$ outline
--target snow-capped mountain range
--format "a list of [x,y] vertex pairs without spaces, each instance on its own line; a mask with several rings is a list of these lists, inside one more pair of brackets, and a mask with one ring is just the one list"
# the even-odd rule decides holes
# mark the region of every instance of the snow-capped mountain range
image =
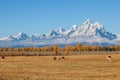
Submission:
[[23,47],[30,46],[28,47],[37,46],[42,46],[56,44],[63,45],[67,44],[74,45],[78,43],[82,43],[86,45],[102,45],[106,46],[111,45],[120,45],[120,35],[118,34],[111,33],[106,31],[102,25],[98,22],[92,23],[93,22],[89,19],[88,19],[81,25],[83,26],[78,27],[77,25],[73,25],[70,29],[66,30],[62,28],[55,29],[51,30],[46,34],[40,34],[36,33],[36,34],[30,36],[25,33],[20,32],[19,34],[15,35],[11,35],[7,37],[1,38],[0,41],[0,47],[4,46],[9,47]]

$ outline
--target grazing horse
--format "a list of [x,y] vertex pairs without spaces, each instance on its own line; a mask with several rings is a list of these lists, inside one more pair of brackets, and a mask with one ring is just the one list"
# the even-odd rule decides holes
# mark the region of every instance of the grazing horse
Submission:
[[53,60],[57,60],[57,57],[53,57]]
[[107,61],[111,62],[111,58],[113,58],[111,56],[107,56]]
[[60,57],[57,59],[61,60],[65,60],[65,57]]
[[[65,57],[58,57],[58,60],[65,60]],[[57,57],[53,57],[53,60],[57,60]]]
[[62,57],[63,60],[65,60],[65,57]]
[[3,57],[2,55],[2,59],[5,59],[4,55]]

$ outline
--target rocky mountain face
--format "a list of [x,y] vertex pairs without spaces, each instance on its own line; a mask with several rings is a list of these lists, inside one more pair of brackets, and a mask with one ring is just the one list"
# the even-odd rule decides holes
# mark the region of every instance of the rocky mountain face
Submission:
[[0,40],[0,46],[5,46],[9,47],[11,46],[15,47],[19,46],[23,47],[28,46],[40,46],[56,44],[63,45],[67,44],[74,45],[78,43],[82,43],[86,45],[102,45],[106,46],[111,45],[119,45],[120,43],[120,35],[118,34],[114,34],[106,31],[102,25],[98,22],[92,23],[93,22],[89,19],[88,19],[81,25],[83,26],[78,27],[77,25],[73,25],[70,29],[66,30],[62,28],[55,29],[51,30],[46,34],[35,34],[30,36],[25,33],[23,33],[21,32],[16,35],[11,35],[7,37],[5,37],[1,39]]

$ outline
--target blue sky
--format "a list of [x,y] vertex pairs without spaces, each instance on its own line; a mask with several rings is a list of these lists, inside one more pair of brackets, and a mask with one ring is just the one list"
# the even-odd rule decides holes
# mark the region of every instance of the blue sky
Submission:
[[5,36],[16,34],[20,32],[24,32],[30,35],[37,33],[46,33],[53,29],[61,27],[68,29],[74,24],[78,25],[78,26],[82,25],[83,22],[89,18],[94,22],[97,21],[101,23],[107,31],[115,33],[120,33],[120,0],[0,0],[0,38],[4,37]]

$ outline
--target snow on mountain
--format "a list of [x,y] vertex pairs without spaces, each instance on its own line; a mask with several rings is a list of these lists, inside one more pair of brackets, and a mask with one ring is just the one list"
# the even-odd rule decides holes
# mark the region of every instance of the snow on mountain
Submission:
[[[56,43],[59,44],[68,44],[81,43],[93,45],[108,45],[115,44],[115,46],[118,42],[120,45],[120,35],[118,34],[114,34],[106,31],[102,25],[98,22],[93,23],[90,19],[88,19],[81,25],[83,26],[78,27],[78,26],[74,24],[70,29],[66,30],[62,28],[55,29],[51,30],[46,34],[39,34],[37,33],[33,35],[29,36],[25,33],[23,33],[21,32],[16,35],[11,35],[7,37],[5,37],[1,39],[0,40],[0,46],[6,46],[6,41],[9,46],[12,44],[13,47],[13,44],[20,44],[25,46],[27,45],[31,46],[30,45],[34,46],[32,45],[46,45],[51,44],[51,45]],[[3,44],[4,42],[4,45]]]
[[[85,24],[84,22],[83,25],[73,33],[78,35],[76,36],[86,37],[90,38],[91,37],[96,37],[105,38],[109,39],[109,40],[117,38],[116,37],[116,35],[105,31],[105,30],[100,23],[97,22],[93,23],[92,24],[92,20],[91,22],[89,18],[86,22],[85,20]],[[75,36],[75,35],[74,34],[74,36]]]
[[5,37],[1,39],[0,40],[3,41],[16,41],[25,40],[29,38],[30,37],[26,34],[21,32],[16,35],[11,35],[7,37]]
[[61,28],[57,28],[59,29],[51,30],[50,31],[46,36],[48,38],[60,37],[64,36],[65,29]]
[[78,26],[74,24],[71,28],[64,33],[66,36],[73,36],[71,35],[75,36],[77,35],[73,33],[76,32],[78,28]]
[[44,34],[39,34],[37,33],[29,37],[29,39],[35,41],[33,40],[38,40],[46,38],[46,35]]
[[26,33],[20,32],[21,33],[17,33],[19,34],[14,37],[18,40],[25,40],[29,38],[29,37]]
[[73,27],[67,31],[66,32],[67,35],[68,33],[69,37],[85,37],[89,38],[93,37],[100,38],[106,38],[110,40],[117,38],[117,36],[116,35],[105,31],[105,30],[101,24],[97,22],[93,23],[92,22],[90,19],[87,19],[83,24],[81,27],[77,27],[77,25],[73,25]]
[[0,39],[2,41],[11,41],[15,39],[14,36],[10,35],[10,36],[2,38],[3,39]]

